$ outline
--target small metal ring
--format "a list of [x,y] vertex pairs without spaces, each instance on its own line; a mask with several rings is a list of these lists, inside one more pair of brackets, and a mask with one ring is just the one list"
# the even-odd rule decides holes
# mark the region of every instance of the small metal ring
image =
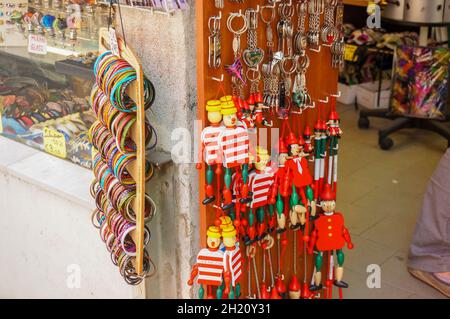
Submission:
[[[260,9],[261,20],[266,24],[270,24],[275,20],[276,14],[275,6],[269,6],[268,5],[260,7],[261,11]],[[270,20],[266,20],[264,17],[264,10],[266,9],[270,9],[271,11],[271,15]]]
[[[230,32],[231,32],[236,35],[241,35],[247,31],[248,27],[248,23],[247,19],[245,15],[241,13],[231,13],[227,21],[227,26]],[[242,18],[244,22],[244,24],[241,29],[237,30],[237,31],[233,29],[232,24],[234,18]]]
[[[246,75],[247,79],[251,82],[256,82],[260,81],[261,77],[261,72],[257,69],[253,68],[249,68],[246,73]],[[250,76],[250,74],[253,74],[253,77]]]
[[[283,73],[288,75],[292,75],[295,71],[296,72],[298,64],[297,57],[293,56],[294,57],[285,57],[281,62],[281,66],[280,64]],[[292,68],[287,71],[286,70],[285,65],[287,61],[293,61],[293,65],[290,67]]]

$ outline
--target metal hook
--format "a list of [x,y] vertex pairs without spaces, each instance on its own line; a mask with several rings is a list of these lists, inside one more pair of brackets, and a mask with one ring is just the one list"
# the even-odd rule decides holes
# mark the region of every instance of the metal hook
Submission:
[[328,97],[327,95],[325,100],[321,99],[318,100],[318,102],[325,104],[329,103],[329,95]]
[[338,94],[330,94],[331,97],[340,98],[342,96],[342,92],[340,91],[338,91]]
[[319,53],[321,52],[321,44],[320,46],[319,44],[318,49],[310,48],[308,49],[311,51]]
[[224,82],[224,73],[223,75],[222,73],[220,78],[215,77],[211,77],[212,80],[219,82]]

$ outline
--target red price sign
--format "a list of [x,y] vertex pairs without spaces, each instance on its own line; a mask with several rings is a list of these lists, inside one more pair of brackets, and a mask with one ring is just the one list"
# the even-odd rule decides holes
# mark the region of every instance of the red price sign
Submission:
[[40,54],[43,55],[47,54],[47,41],[45,37],[46,36],[40,35],[31,34],[29,35],[28,46],[28,52],[36,54]]

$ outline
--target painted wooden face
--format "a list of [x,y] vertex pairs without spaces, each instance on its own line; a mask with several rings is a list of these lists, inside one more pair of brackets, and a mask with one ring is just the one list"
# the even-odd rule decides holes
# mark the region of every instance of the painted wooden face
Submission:
[[230,238],[223,238],[223,243],[227,248],[231,248],[235,247],[236,243],[236,238],[234,237]]
[[208,237],[207,240],[207,246],[210,248],[215,249],[219,248],[220,244],[220,238],[216,238]]
[[294,156],[299,156],[299,155],[301,152],[301,146],[298,144],[292,144],[291,146],[290,144],[291,155]]
[[260,158],[254,165],[256,169],[260,171],[264,171],[266,169],[268,164],[270,160],[270,158]]
[[324,212],[334,212],[336,208],[336,202],[334,201],[323,201],[322,204],[322,208]]
[[220,111],[216,111],[218,112],[209,112],[207,113],[208,121],[213,124],[217,124],[221,122],[222,120],[222,115]]
[[232,114],[228,115],[224,115],[223,118],[224,125],[228,127],[232,127],[236,126],[237,122],[237,115],[235,114]]

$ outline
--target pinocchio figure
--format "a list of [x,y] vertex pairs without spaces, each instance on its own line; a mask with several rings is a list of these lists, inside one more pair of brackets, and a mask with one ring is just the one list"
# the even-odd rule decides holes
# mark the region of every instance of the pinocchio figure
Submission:
[[326,149],[327,136],[326,131],[326,127],[325,122],[319,119],[316,123],[314,130],[315,152],[314,161],[315,165],[314,170],[314,181],[315,185],[314,198],[316,200],[318,199],[322,188],[322,185],[325,174],[325,160],[327,152]]
[[224,180],[225,186],[223,192],[224,202],[223,209],[226,210],[233,208],[231,187],[232,179],[232,169],[241,169],[243,183],[241,191],[242,198],[241,203],[247,203],[252,200],[248,198],[248,174],[250,141],[247,129],[241,126],[238,126],[237,109],[230,96],[229,101],[221,103],[221,113],[223,116],[223,123],[225,127],[220,133],[218,137],[219,145],[223,160],[223,165],[225,168]]
[[337,173],[338,158],[339,144],[339,140],[342,136],[343,133],[340,127],[340,120],[339,115],[336,110],[332,110],[330,114],[329,120],[327,123],[327,134],[330,142],[329,149],[329,160],[328,167],[329,165],[328,180],[328,184],[333,185],[333,189],[336,191],[337,187],[338,171]]
[[273,125],[273,121],[268,121],[264,115],[263,113],[265,106],[261,93],[256,93],[252,94],[249,100],[253,102],[255,107],[253,111],[253,119],[256,124],[257,125],[261,126],[272,127]]
[[225,247],[225,252],[223,257],[224,275],[224,281],[225,287],[224,294],[228,296],[229,299],[239,298],[240,294],[240,282],[242,275],[242,256],[241,251],[236,239],[237,232],[234,226],[228,226],[222,230],[223,243]]
[[334,285],[340,288],[348,288],[348,284],[342,281],[344,270],[343,271],[344,257],[343,249],[347,242],[348,249],[353,249],[354,246],[351,240],[351,237],[345,225],[343,216],[339,213],[335,212],[336,206],[336,195],[332,190],[330,185],[326,184],[321,196],[321,206],[324,213],[314,222],[315,228],[312,234],[308,249],[309,254],[313,254],[314,248],[317,252],[315,260],[315,265],[317,271],[314,280],[314,284],[310,288],[311,291],[317,291],[323,288],[322,283],[322,277],[321,270],[323,263],[323,256],[324,252],[330,252],[331,254],[336,251],[338,266],[335,271],[335,278]]
[[310,127],[307,125],[304,131],[303,138],[304,136],[304,142],[305,142],[303,151],[307,156],[311,156],[314,150],[312,143],[312,133]]
[[[217,100],[212,100],[207,102],[206,108],[207,112],[207,117],[210,123],[210,125],[203,130],[201,136],[201,146],[199,159],[203,159],[207,166],[206,173],[206,182],[205,191],[206,197],[203,201],[204,206],[205,205],[215,202],[214,190],[213,186],[214,174],[219,178],[222,173],[222,167],[221,169],[222,162],[218,140],[219,135],[225,128],[222,124],[221,102]],[[202,163],[197,164],[197,169],[202,169]],[[215,173],[213,169],[213,168],[215,165]]]
[[[308,163],[304,156],[303,149],[304,142],[303,138],[299,139],[291,132],[287,139],[289,160],[286,163],[287,172],[285,177],[284,188],[292,187],[291,203],[291,218],[296,216],[295,214],[302,216],[298,219],[294,218],[294,221],[300,221],[301,223],[293,224],[293,228],[298,228],[300,224],[307,227],[308,223],[307,212],[311,205],[315,205],[311,185],[313,181],[312,177],[309,171]],[[308,228],[304,234],[304,240],[308,242]],[[302,205],[300,205],[300,199]]]
[[220,250],[221,242],[221,235],[219,227],[215,226],[210,226],[207,232],[207,248],[201,250],[197,257],[197,261],[192,270],[188,285],[192,286],[196,277],[198,276],[197,282],[200,286],[199,293],[199,299],[203,299],[205,294],[205,286],[207,290],[207,299],[214,299],[211,290],[212,287],[218,287],[216,294],[217,299],[221,299],[223,292],[221,288],[223,278],[224,266],[223,268],[224,253]]

